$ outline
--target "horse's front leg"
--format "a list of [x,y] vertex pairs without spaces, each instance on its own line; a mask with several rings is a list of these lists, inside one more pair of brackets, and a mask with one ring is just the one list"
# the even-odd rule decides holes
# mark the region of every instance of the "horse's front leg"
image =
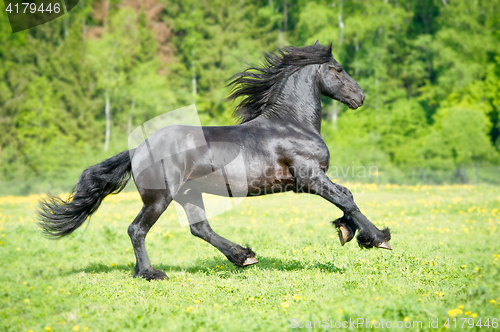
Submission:
[[195,236],[201,238],[215,247],[220,251],[234,264],[240,267],[244,267],[258,263],[258,262],[255,258],[255,253],[249,248],[245,248],[222,237],[212,230],[206,218],[205,210],[201,193],[194,190],[186,189],[188,190],[181,190],[182,194],[176,195],[175,200],[184,208],[190,225],[191,233]]
[[389,229],[387,228],[380,230],[367,219],[361,212],[355,203],[351,192],[346,188],[340,185],[333,183],[321,169],[309,170],[305,172],[293,172],[297,182],[296,187],[296,192],[306,192],[319,195],[334,204],[344,212],[344,216],[333,223],[339,228],[341,233],[339,236],[342,244],[352,239],[356,230],[359,229],[357,240],[360,247],[369,248],[375,247],[388,249],[392,249],[388,242],[391,238]]

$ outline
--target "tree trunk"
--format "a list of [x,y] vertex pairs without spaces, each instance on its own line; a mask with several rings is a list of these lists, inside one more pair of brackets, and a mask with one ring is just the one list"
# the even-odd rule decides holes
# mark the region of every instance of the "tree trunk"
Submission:
[[[86,17],[87,16],[83,15],[82,22],[82,39],[85,39],[86,37]],[[79,2],[79,6],[82,11],[83,11],[84,5],[84,0],[82,0]]]
[[333,104],[333,106],[331,112],[331,116],[332,126],[335,131],[337,129],[337,125],[338,115],[340,111],[340,107],[338,102],[334,101]]
[[38,118],[39,136],[39,141],[41,144],[42,140],[42,127],[43,125],[42,120],[43,102],[42,96],[39,96],[39,105],[40,103],[38,114]]
[[288,12],[287,5],[288,7],[287,1],[285,0],[283,6],[284,7],[283,10],[283,31],[286,32],[287,30]]
[[109,99],[108,88],[106,88],[105,95],[105,110],[106,124],[105,141],[104,145],[104,149],[105,153],[107,151],[109,146],[110,132],[111,123],[110,112],[110,103]]
[[476,161],[475,166],[476,180],[476,184],[478,185],[480,184],[479,171],[479,163],[477,162]]
[[193,49],[192,54],[191,66],[192,82],[192,91],[194,103],[196,103],[197,88],[196,71],[195,65],[194,62],[195,55],[195,51]]
[[343,8],[343,1],[340,1],[339,11],[338,16],[340,32],[339,39],[339,43],[338,41],[339,47],[339,52],[340,50],[343,42],[344,34],[344,26],[342,14]]
[[131,105],[128,119],[127,128],[127,134],[130,134],[131,130],[132,122],[133,113],[135,106],[135,98],[133,98]]

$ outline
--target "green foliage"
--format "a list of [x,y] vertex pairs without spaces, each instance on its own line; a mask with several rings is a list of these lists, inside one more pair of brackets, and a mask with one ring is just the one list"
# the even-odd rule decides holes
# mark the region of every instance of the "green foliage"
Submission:
[[[53,174],[76,174],[98,157],[109,156],[127,148],[127,136],[130,131],[147,120],[171,110],[195,103],[203,125],[229,125],[235,122],[232,113],[233,104],[223,101],[228,94],[227,80],[234,74],[261,60],[263,52],[287,45],[304,46],[319,40],[322,44],[333,43],[333,55],[359,83],[366,94],[365,106],[354,112],[334,100],[324,99],[325,122],[322,129],[332,152],[332,165],[377,165],[385,175],[380,181],[406,181],[413,172],[452,172],[469,167],[488,167],[498,163],[500,145],[500,4],[494,0],[404,0],[306,1],[302,0],[216,1],[114,1],[81,2],[69,15],[23,32],[12,35],[6,14],[0,15],[0,178],[1,183],[29,183],[25,193],[40,188],[54,188]],[[103,152],[106,127],[105,104],[109,104],[110,142],[109,151]],[[69,189],[76,179],[72,177],[62,188]],[[14,188],[2,187],[0,192],[13,192]],[[498,173],[489,179],[500,179]]]

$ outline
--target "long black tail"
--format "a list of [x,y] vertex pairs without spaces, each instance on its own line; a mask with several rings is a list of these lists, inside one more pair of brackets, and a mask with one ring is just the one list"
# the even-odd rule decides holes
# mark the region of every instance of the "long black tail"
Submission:
[[103,199],[110,194],[117,194],[125,187],[131,176],[131,163],[129,151],[124,151],[96,165],[90,167],[83,171],[73,192],[66,202],[58,197],[49,195],[48,198],[40,202],[39,219],[39,224],[45,233],[51,237],[59,238],[70,234],[83,224],[87,218],[93,214],[99,207]]

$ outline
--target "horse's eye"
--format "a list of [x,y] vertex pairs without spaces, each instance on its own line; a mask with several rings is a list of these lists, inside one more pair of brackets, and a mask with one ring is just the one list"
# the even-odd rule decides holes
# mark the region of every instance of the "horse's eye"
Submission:
[[339,73],[343,71],[343,68],[340,66],[329,66],[329,69],[332,70],[332,69],[337,71]]

